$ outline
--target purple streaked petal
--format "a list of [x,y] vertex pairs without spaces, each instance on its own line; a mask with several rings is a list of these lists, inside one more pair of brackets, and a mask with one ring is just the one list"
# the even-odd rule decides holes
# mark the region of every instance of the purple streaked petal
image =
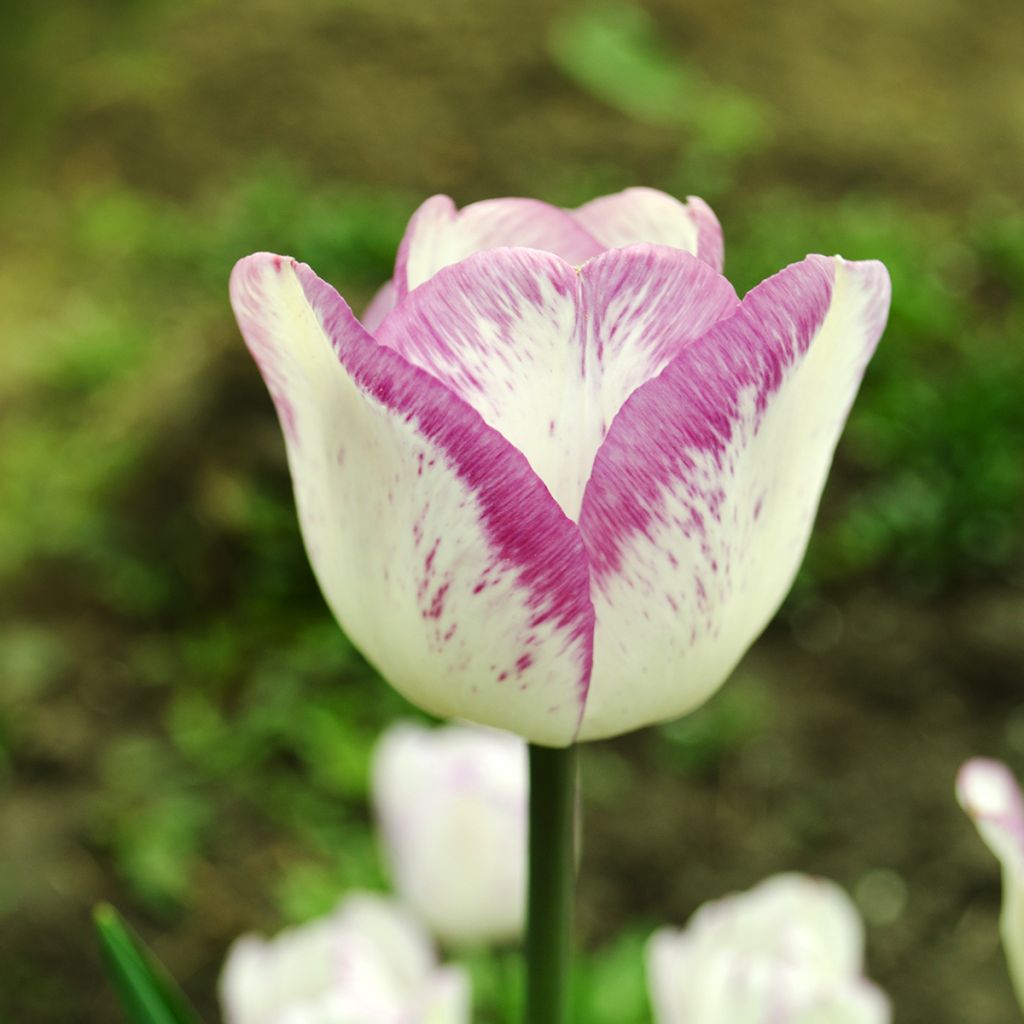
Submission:
[[394,307],[397,301],[397,294],[393,281],[387,281],[379,289],[371,300],[360,319],[364,327],[369,333],[373,334],[387,315]]
[[571,495],[583,492],[579,482],[586,446],[591,460],[598,443],[582,392],[581,356],[576,324],[578,279],[573,267],[555,255],[531,249],[499,249],[477,254],[444,269],[407,296],[381,326],[377,335],[380,344],[392,347],[412,364],[423,368],[471,406],[492,427],[523,454],[570,517]]
[[661,246],[640,245],[603,253],[576,270],[557,256],[529,249],[499,249],[477,254],[441,271],[401,302],[376,333],[379,340],[434,376],[476,409],[486,422],[520,450],[570,518],[576,518],[597,449],[618,409],[635,388],[658,373],[683,347],[736,309],[737,301],[731,286],[708,266],[685,252]]
[[414,214],[399,247],[394,278],[399,301],[410,291],[427,281],[443,267],[458,262],[475,253],[501,247],[525,247],[554,253],[572,264],[579,264],[599,253],[603,248],[569,212],[534,199],[520,198],[491,199],[471,204],[459,211],[449,196],[437,195],[425,201]]
[[690,196],[685,204],[663,192],[648,187],[633,187],[618,193],[597,198],[574,211],[574,217],[606,248],[620,247],[642,242],[671,246],[689,252],[721,272],[723,265],[723,244],[721,227],[711,208],[701,198]]
[[589,555],[596,615],[595,664],[581,738],[598,738],[685,713],[710,697],[770,619],[790,586],[804,552],[836,443],[867,363],[882,332],[888,309],[890,280],[882,264],[812,256],[767,280],[747,295],[736,313],[680,352],[659,376],[636,390],[620,411],[595,459],[579,520]]
[[240,260],[232,275],[231,296],[240,327],[278,409],[284,431],[304,541],[325,597],[351,639],[401,693],[433,713],[499,726],[540,743],[561,746],[574,740],[590,674],[593,619],[586,560],[577,528],[564,515],[522,456],[445,386],[369,336],[337,293],[304,265],[265,253]]
[[732,315],[740,305],[732,285],[707,264],[686,252],[664,245],[638,244],[607,251],[580,268],[582,318],[579,323],[587,330],[586,349],[601,369],[603,434],[627,398],[638,386],[658,375],[675,356],[716,324]]

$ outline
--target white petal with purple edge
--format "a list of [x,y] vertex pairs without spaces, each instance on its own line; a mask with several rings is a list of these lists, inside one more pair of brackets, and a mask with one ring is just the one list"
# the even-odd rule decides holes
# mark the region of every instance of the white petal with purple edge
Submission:
[[1003,892],[1000,924],[1003,943],[1018,1002],[1024,1009],[1024,797],[1017,781],[1005,764],[986,758],[974,758],[963,765],[958,774],[956,788],[958,801],[974,822],[982,839],[999,861],[1002,868]]
[[575,217],[605,248],[619,247],[644,242],[666,245],[690,252],[720,272],[723,266],[723,244],[721,227],[710,207],[701,198],[690,196],[685,204],[663,192],[648,187],[634,187],[615,194],[599,197],[572,212]]
[[491,199],[471,204],[459,210],[448,196],[436,195],[425,201],[412,217],[399,247],[394,280],[399,299],[429,279],[444,267],[462,260],[475,253],[495,248],[512,246],[532,248],[557,254],[570,263],[579,264],[599,253],[603,248],[569,212],[534,199],[520,198]]
[[865,368],[884,327],[891,288],[882,264],[812,256],[768,279],[746,296],[736,314],[681,351],[658,377],[637,389],[621,410],[596,458],[578,521],[589,553],[596,621],[594,668],[581,739],[596,739],[683,714],[708,699],[777,610],[801,562],[836,443]]
[[603,253],[577,270],[555,255],[532,250],[500,249],[476,255],[441,271],[402,302],[378,329],[377,340],[428,371],[466,401],[525,456],[569,517],[575,520],[596,453],[616,413],[633,390],[660,372],[678,352],[738,307],[732,286],[703,262],[684,252],[663,246],[639,245]]
[[232,303],[243,334],[277,406],[285,436],[300,522],[309,557],[328,603],[350,637],[389,682],[413,702],[440,716],[464,718],[514,731],[536,743],[565,746],[575,737],[589,676],[593,617],[586,561],[579,535],[521,456],[452,391],[369,337],[342,299],[306,266],[266,253],[242,259],[231,276]]

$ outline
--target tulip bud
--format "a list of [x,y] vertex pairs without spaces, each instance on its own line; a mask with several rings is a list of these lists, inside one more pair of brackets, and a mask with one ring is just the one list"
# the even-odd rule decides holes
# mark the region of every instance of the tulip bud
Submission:
[[1000,923],[1002,939],[1018,1001],[1024,1009],[1024,795],[1009,768],[1000,762],[983,758],[975,758],[965,763],[957,775],[956,792],[960,804],[974,822],[984,842],[1001,863],[1003,884],[1002,910]]
[[389,728],[377,746],[372,765],[372,795],[384,852],[397,892],[442,941],[454,945],[469,945],[513,940],[522,932],[525,903],[527,795],[527,765],[525,743],[509,734],[473,727],[452,725],[431,729],[405,723]]
[[461,1024],[470,1024],[469,980],[460,967],[439,966],[428,936],[411,915],[392,900],[369,893],[353,893],[329,916],[286,931],[269,940],[253,935],[243,936],[232,945],[220,981],[220,997],[226,1024]]
[[731,895],[700,907],[683,930],[664,928],[651,935],[647,948],[648,981],[657,1024],[889,1024],[890,1010],[886,997],[862,976],[863,927],[851,900],[836,884],[793,873],[772,877],[747,892]]

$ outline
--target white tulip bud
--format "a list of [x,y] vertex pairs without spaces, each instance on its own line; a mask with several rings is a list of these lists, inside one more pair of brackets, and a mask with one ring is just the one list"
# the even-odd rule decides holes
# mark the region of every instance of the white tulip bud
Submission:
[[684,930],[662,928],[650,938],[647,948],[648,981],[657,1024],[888,1024],[891,1012],[886,997],[862,976],[863,927],[851,900],[839,887],[827,881],[794,874],[773,876],[749,891],[725,897],[700,907]]
[[439,966],[431,941],[419,923],[394,900],[368,893],[350,894],[330,916],[280,933],[273,940],[251,935],[241,937],[232,946],[220,979],[220,997],[226,1024],[470,1024],[470,995],[468,979],[460,967]]
[[514,940],[522,931],[525,908],[528,769],[525,744],[513,735],[456,724],[433,729],[402,723],[387,731],[378,745],[372,765],[372,791],[385,854],[397,892],[444,943],[461,946]]

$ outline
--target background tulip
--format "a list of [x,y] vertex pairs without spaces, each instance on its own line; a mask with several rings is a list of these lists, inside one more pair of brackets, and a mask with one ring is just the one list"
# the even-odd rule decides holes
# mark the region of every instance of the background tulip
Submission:
[[1024,795],[1009,768],[1000,762],[984,758],[975,758],[965,763],[957,774],[956,791],[959,802],[974,822],[984,842],[998,859],[1002,867],[1003,895],[1000,925],[1003,943],[1018,1000],[1024,1008]]
[[853,904],[841,889],[829,881],[792,874],[774,876],[746,892],[732,895],[700,907],[684,930],[660,929],[648,941],[647,954],[649,987],[657,1024],[886,1024],[890,1018],[889,1002],[876,987],[862,978],[863,928]]
[[428,936],[408,912],[391,900],[363,892],[348,896],[331,916],[281,933],[269,941],[256,936],[243,936],[232,946],[221,977],[220,992],[226,1024],[469,1024],[469,982],[460,967],[439,967]]
[[514,939],[522,930],[526,893],[527,762],[525,745],[517,737],[493,731],[455,725],[433,729],[402,723],[386,731],[375,752],[372,769],[372,794],[385,854],[397,892],[445,943],[474,944]]
[[800,564],[838,435],[887,316],[890,282],[881,264],[811,256],[763,282],[740,301],[720,273],[720,232],[708,207],[696,199],[685,205],[652,190],[633,189],[568,212],[530,200],[493,200],[458,211],[444,196],[428,200],[414,216],[400,245],[394,280],[368,314],[372,336],[336,292],[302,263],[265,253],[247,257],[232,272],[231,297],[239,325],[279,410],[306,547],[331,609],[359,648],[400,692],[432,713],[498,726],[550,747],[611,735],[690,711],[714,692],[774,613]]

